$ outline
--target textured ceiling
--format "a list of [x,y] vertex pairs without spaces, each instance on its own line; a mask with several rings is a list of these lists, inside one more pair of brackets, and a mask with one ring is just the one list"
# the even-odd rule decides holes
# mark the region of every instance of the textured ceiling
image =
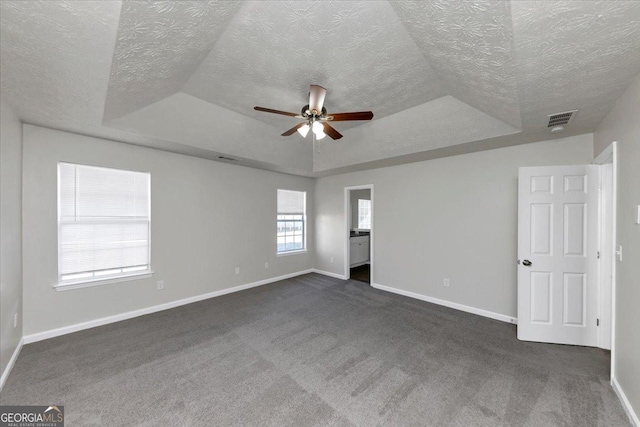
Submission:
[[215,45],[223,31],[226,23],[239,8],[242,3],[229,1],[190,1],[181,3],[168,1],[147,2],[125,1],[122,6],[115,49],[105,110],[105,120],[125,115],[173,94],[179,91]]
[[485,0],[452,2],[439,0],[439,1],[405,2],[391,2],[422,54],[437,72],[447,93],[514,126],[520,126],[520,114],[516,90],[516,82],[514,70],[513,37],[511,19],[510,2]]
[[[303,1],[275,2],[245,2],[235,16],[226,13],[225,29],[195,72],[191,64],[178,61],[166,64],[161,76],[146,73],[142,75],[148,82],[168,86],[231,110],[272,124],[274,118],[252,110],[255,105],[273,106],[298,113],[305,102],[305,96],[311,82],[331,89],[325,105],[331,111],[349,111],[375,108],[376,117],[383,117],[426,102],[446,94],[437,76],[404,29],[388,2],[307,2]],[[183,42],[183,55],[195,48],[191,46],[200,34],[185,35],[185,30],[198,21],[198,27],[214,27],[210,22],[221,15],[211,13],[196,17],[187,14],[177,17],[175,12],[166,11],[175,16],[171,21],[175,37]],[[147,3],[123,9],[121,21],[132,22],[150,14],[140,9],[152,9],[156,24],[147,26],[142,38],[147,40],[165,18],[157,16],[157,4]],[[114,95],[124,111],[139,98],[136,92],[124,92]],[[130,52],[137,39],[123,40],[119,37],[115,58],[123,52]],[[153,60],[156,55],[141,50],[133,63],[144,64]],[[123,79],[131,80],[138,73],[134,68],[119,73],[117,83]],[[112,69],[112,85],[115,79]]]
[[[505,1],[501,0],[361,1],[49,1],[1,1],[0,75],[2,95],[26,122],[209,158],[222,154],[238,158],[240,164],[310,176],[465,152],[552,138],[546,128],[547,114],[579,108],[579,113],[561,136],[589,132],[603,119],[640,68],[640,1]],[[327,87],[326,109],[335,112],[373,109],[375,116],[372,122],[341,122],[334,125],[345,137],[338,141],[322,140],[313,145],[310,138],[280,137],[280,133],[297,123],[295,119],[253,111],[255,105],[297,112],[304,105],[310,83]]]
[[522,122],[525,131],[534,130],[546,125],[547,114],[575,109],[579,111],[570,126],[578,129],[593,130],[607,114],[632,80],[640,71],[640,1],[564,1],[560,2],[538,1],[512,1],[512,8],[516,60],[517,66],[518,96],[521,101]]
[[97,125],[102,121],[110,69],[121,6],[118,2],[60,2],[1,1],[0,9],[0,89],[3,96],[16,110],[22,119],[51,125],[82,124]]

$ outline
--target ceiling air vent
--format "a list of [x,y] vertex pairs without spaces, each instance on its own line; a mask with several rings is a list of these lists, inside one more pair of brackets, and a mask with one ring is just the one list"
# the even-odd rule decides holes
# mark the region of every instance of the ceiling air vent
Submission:
[[237,159],[232,158],[224,156],[217,156],[217,159],[221,160],[230,161],[237,161]]
[[573,118],[578,110],[573,110],[571,111],[567,111],[565,112],[552,114],[548,115],[549,120],[548,121],[548,128],[554,128],[560,126],[566,126]]

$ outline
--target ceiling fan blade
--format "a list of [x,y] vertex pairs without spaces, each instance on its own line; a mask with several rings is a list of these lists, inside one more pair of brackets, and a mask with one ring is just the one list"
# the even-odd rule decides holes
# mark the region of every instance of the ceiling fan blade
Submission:
[[294,117],[298,116],[300,114],[294,113],[293,113],[277,110],[262,107],[256,106],[255,105],[254,110],[259,111],[289,116]]
[[316,85],[310,85],[309,100],[309,109],[312,113],[315,109],[315,114],[318,115],[322,114],[322,110],[326,94],[326,89],[320,86]]
[[282,136],[289,136],[293,134],[300,128],[306,124],[304,122],[297,125],[283,133]]
[[326,120],[333,121],[339,121],[362,120],[371,120],[373,117],[373,112],[369,111],[365,111],[361,112],[353,112],[343,113],[327,114]]
[[325,134],[332,138],[334,140],[340,139],[344,136],[341,134],[335,129],[325,122],[322,122]]

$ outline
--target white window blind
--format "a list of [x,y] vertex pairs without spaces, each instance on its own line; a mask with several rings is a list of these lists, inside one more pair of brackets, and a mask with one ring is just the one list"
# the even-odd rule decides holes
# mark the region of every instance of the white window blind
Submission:
[[277,189],[277,194],[278,214],[305,214],[305,198],[306,194],[305,192]]
[[59,285],[100,280],[148,273],[150,269],[150,173],[145,173],[65,163],[60,163],[58,173],[58,247]]
[[371,229],[371,201],[363,199],[358,199],[358,229]]
[[305,224],[306,218],[306,192],[277,189],[277,253],[300,251],[304,250],[306,246],[306,228]]

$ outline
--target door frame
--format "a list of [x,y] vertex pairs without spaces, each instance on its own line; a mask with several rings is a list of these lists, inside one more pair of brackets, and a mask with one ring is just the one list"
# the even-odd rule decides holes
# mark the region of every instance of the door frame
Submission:
[[369,237],[369,244],[370,286],[374,283],[374,274],[373,270],[374,260],[374,228],[375,218],[374,213],[375,209],[374,194],[374,184],[367,184],[365,185],[348,186],[344,188],[344,210],[345,214],[344,219],[343,237],[344,241],[344,276],[348,281],[350,278],[350,229],[349,224],[352,212],[351,213],[350,192],[353,190],[358,190],[369,189],[371,198],[371,227]]
[[[611,302],[610,336],[611,342],[611,378],[614,378],[615,366],[615,323],[616,301],[616,262],[617,256],[616,252],[617,244],[616,224],[617,216],[617,142],[613,141],[595,158],[593,163],[597,165],[604,165],[611,164],[611,186],[608,188],[601,188],[600,197],[606,199],[610,204],[609,208],[611,215],[611,226],[608,230],[603,223],[603,219],[602,204],[600,204],[600,211],[598,245],[599,249],[603,254],[606,251],[609,255],[605,260],[610,261],[611,278],[610,282]],[[598,263],[598,282],[600,299],[602,296],[601,291],[606,290],[607,284],[603,283],[603,278],[601,274],[603,267],[601,262]],[[609,247],[604,247],[605,235],[610,234]],[[602,347],[601,342],[604,335],[599,330],[598,339],[599,347]],[[600,303],[599,310],[602,310]],[[611,194],[607,194],[610,190]]]

